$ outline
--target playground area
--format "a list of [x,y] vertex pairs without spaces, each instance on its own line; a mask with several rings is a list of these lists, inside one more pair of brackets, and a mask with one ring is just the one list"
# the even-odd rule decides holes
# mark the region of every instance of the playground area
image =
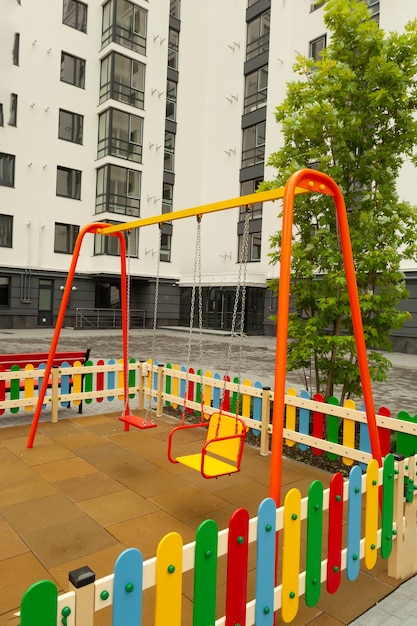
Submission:
[[[208,481],[184,466],[171,464],[166,457],[167,440],[174,423],[173,418],[165,417],[158,421],[158,427],[144,432],[133,429],[126,434],[116,412],[81,416],[62,420],[58,423],[42,422],[39,427],[35,448],[26,449],[28,425],[0,429],[1,481],[0,510],[3,541],[0,564],[1,595],[0,600],[0,623],[16,626],[21,622],[15,617],[23,592],[34,582],[44,579],[54,580],[60,591],[68,592],[68,572],[86,565],[94,571],[97,579],[112,573],[116,559],[123,550],[130,547],[140,548],[145,559],[155,556],[158,543],[165,534],[174,530],[181,534],[185,545],[194,540],[196,529],[208,517],[222,529],[228,526],[230,515],[243,505],[252,517],[256,515],[259,503],[268,496],[270,456],[261,457],[258,449],[246,445],[240,474]],[[323,589],[318,605],[310,609],[302,602],[294,624],[300,626],[306,624],[336,625],[348,624],[393,591],[402,582],[388,576],[386,562],[378,557],[377,566],[368,572],[363,566],[355,582],[349,582],[343,576],[339,591],[332,596]],[[300,463],[284,460],[282,480],[283,497],[294,486],[305,496],[312,480],[320,480],[327,489],[331,475]],[[192,591],[190,578],[184,575],[182,626],[192,625]],[[152,599],[144,593],[143,624],[152,625]],[[110,608],[95,613],[95,626],[107,626],[111,623]],[[225,581],[217,596],[218,615],[223,615],[225,600]]]
[[[284,191],[284,214],[275,362],[273,383],[245,378],[242,315],[237,375],[230,372],[234,321],[224,373],[190,367],[190,342],[185,365],[155,359],[155,353],[134,359],[129,352],[129,294],[125,242],[119,227],[90,224],[79,235],[46,363],[27,360],[0,373],[2,413],[34,412],[29,436],[24,423],[0,431],[4,472],[0,511],[11,540],[4,543],[12,588],[5,590],[5,614],[13,624],[17,572],[42,580],[22,595],[20,626],[78,626],[144,624],[158,626],[231,626],[270,625],[277,610],[277,623],[312,624],[349,624],[417,572],[416,499],[416,418],[403,409],[397,416],[384,404],[376,407],[371,385],[345,207],[339,188],[323,174],[303,170],[293,175]],[[339,224],[364,406],[347,399],[341,406],[337,398],[287,387],[286,361],[293,196],[306,190],[333,195]],[[118,236],[121,253],[123,359],[86,360],[54,365],[79,250],[84,234],[100,231]],[[351,471],[331,473],[284,458],[285,445],[342,463]],[[203,213],[239,206],[242,198],[170,214],[170,219],[197,216],[196,270],[200,265],[200,222]],[[116,399],[122,402],[122,409],[62,419],[62,410]],[[161,223],[163,216],[143,220],[137,227]],[[236,320],[240,286],[238,282],[234,311]],[[264,200],[282,197],[279,189]],[[175,452],[173,438],[180,435]],[[44,421],[49,408],[51,423]]]

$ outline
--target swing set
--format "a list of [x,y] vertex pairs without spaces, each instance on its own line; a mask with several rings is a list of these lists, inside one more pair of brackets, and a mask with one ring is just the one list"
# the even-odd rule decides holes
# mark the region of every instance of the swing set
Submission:
[[[118,237],[120,246],[124,403],[124,410],[121,418],[127,430],[132,426],[144,429],[156,426],[154,421],[132,415],[129,404],[128,364],[128,339],[129,325],[128,278],[126,270],[126,244],[123,231],[155,225],[162,227],[163,222],[194,217],[201,219],[203,215],[233,208],[283,199],[282,236],[276,341],[276,360],[275,367],[270,476],[270,495],[279,507],[282,471],[282,454],[285,407],[285,388],[290,288],[290,274],[294,201],[296,195],[312,192],[331,196],[334,201],[344,263],[360,377],[373,458],[381,465],[382,459],[361,314],[345,203],[341,191],[332,178],[316,170],[303,169],[293,174],[284,187],[210,204],[140,219],[117,225],[102,223],[92,223],[81,229],[75,244],[72,260],[63,294],[41,387],[27,443],[27,448],[32,448],[40,417],[43,401],[70,295],[81,245],[86,234],[98,234]],[[239,472],[246,427],[240,417],[223,414],[221,406],[219,412],[212,415],[206,420],[207,436],[201,453],[196,455],[172,456],[172,439],[175,432],[201,426],[183,423],[170,434],[169,454],[171,462],[179,462],[199,471],[207,478]]]

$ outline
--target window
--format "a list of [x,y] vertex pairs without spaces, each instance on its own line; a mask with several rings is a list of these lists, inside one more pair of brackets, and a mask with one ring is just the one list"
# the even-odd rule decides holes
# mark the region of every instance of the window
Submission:
[[19,66],[19,62],[20,44],[20,35],[19,33],[15,33],[14,38],[14,42],[12,54],[13,62],[14,65]]
[[[252,194],[257,190],[258,186],[264,179],[253,179],[241,183],[241,195],[244,196]],[[262,203],[253,203],[251,209],[250,220],[262,218]],[[246,207],[240,207],[239,212],[239,221],[243,222],[245,220],[246,212]]]
[[175,138],[175,134],[169,131],[165,131],[164,154],[164,171],[170,172],[174,172],[174,160]]
[[14,187],[15,161],[15,157],[16,156],[0,152],[0,185]]
[[261,68],[245,76],[244,113],[248,113],[266,105],[267,97],[268,73],[268,65]]
[[114,42],[141,54],[146,55],[147,15],[147,11],[127,0],[109,0],[103,7],[102,36],[102,47]]
[[55,223],[54,244],[54,252],[72,254],[79,231],[79,226],[75,225],[60,223]]
[[173,69],[178,70],[178,61],[179,39],[179,32],[171,28],[169,29],[168,52],[168,67]]
[[269,50],[270,15],[270,11],[269,10],[258,16],[253,20],[247,23],[247,37],[246,60],[249,60]]
[[77,0],[63,0],[63,16],[62,20],[63,24],[67,25],[82,32],[86,33],[87,27],[87,12],[88,6],[84,3]]
[[322,7],[324,3],[323,0],[320,0],[320,1],[310,4],[310,12],[313,12]]
[[261,122],[261,123],[243,130],[242,167],[252,166],[264,162],[265,156],[265,122]]
[[[261,257],[261,231],[257,232],[249,233],[248,245],[248,249],[247,262],[253,262],[260,261]],[[241,259],[242,252],[243,236],[241,233],[238,237],[238,262],[244,261],[244,259]]]
[[171,260],[171,251],[172,235],[162,233],[161,236],[160,257],[160,261],[166,262],[170,262]]
[[80,200],[81,196],[81,171],[60,166],[57,166],[56,196],[60,196]]
[[83,116],[66,110],[60,109],[59,112],[59,119],[58,138],[78,144],[82,144],[83,138]]
[[85,60],[67,53],[63,52],[61,54],[61,63],[60,80],[80,88],[84,88],[85,84]]
[[162,213],[168,213],[173,211],[173,193],[174,187],[172,184],[163,182],[163,187],[162,209]]
[[[120,256],[120,245],[119,238],[115,236],[104,235],[96,234],[94,240],[94,255],[103,255],[103,254],[115,256]],[[127,231],[123,231],[126,243],[126,249],[130,257],[136,258],[138,257],[139,229],[135,228],[131,230],[129,235]],[[106,220],[107,223],[112,224],[119,224],[124,222],[119,222],[110,220]]]
[[140,217],[140,201],[141,179],[141,172],[113,165],[107,165],[97,170],[96,203],[96,214],[108,211],[109,212],[136,217]]
[[106,155],[110,155],[140,163],[142,162],[143,135],[143,118],[133,115],[112,108],[107,110],[99,116],[98,159]]
[[17,104],[18,98],[17,94],[11,93],[10,102],[10,115],[8,124],[11,126],[16,127],[17,125]]
[[0,214],[0,247],[5,247],[10,248],[12,247],[13,231],[13,216],[4,214]]
[[140,109],[144,109],[145,65],[122,55],[113,52],[103,59],[101,63],[100,92],[100,103],[110,98],[120,101]]
[[380,1],[378,0],[368,0],[368,6],[372,13],[372,19],[374,19],[379,26],[380,14]]
[[10,279],[7,277],[0,277],[0,307],[4,307],[9,306],[10,298]]
[[322,51],[326,48],[326,35],[323,35],[309,42],[309,56],[317,61],[320,60]]
[[170,15],[178,19],[180,18],[180,0],[170,0]]
[[176,112],[177,90],[177,83],[171,80],[167,80],[167,87],[166,110],[166,119],[173,120],[171,121],[176,121]]

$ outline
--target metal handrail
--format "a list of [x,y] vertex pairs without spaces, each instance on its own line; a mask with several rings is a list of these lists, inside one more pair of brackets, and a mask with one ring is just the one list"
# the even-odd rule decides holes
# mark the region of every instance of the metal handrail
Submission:
[[[122,309],[98,308],[76,308],[75,328],[121,328],[122,324]],[[146,328],[146,311],[138,309],[130,309],[129,315],[131,328],[139,327]]]

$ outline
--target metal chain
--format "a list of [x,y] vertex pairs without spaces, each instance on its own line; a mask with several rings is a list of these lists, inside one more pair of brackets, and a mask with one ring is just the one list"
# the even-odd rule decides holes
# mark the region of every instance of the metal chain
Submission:
[[[231,330],[231,338],[228,349],[226,365],[226,372],[224,376],[223,396],[226,389],[226,378],[228,375],[230,367],[233,343],[235,331],[238,307],[240,295],[240,291],[242,288],[242,298],[241,309],[240,328],[239,332],[240,336],[238,373],[239,389],[240,387],[241,370],[242,364],[244,327],[245,317],[246,295],[247,265],[249,244],[249,224],[251,211],[251,207],[247,206],[246,211],[242,240],[239,269],[232,317]],[[239,393],[238,395],[238,404],[239,402]]]
[[127,245],[127,277],[126,281],[127,283],[126,287],[127,307],[127,315],[126,313],[127,321],[126,346],[126,359],[128,371],[125,375],[126,376],[127,386],[125,397],[125,404],[124,408],[125,414],[129,412],[129,344],[130,322],[131,293],[131,232],[132,231],[128,230],[126,235]]
[[[201,275],[201,216],[197,216],[196,244],[195,247],[194,264],[193,281],[191,296],[190,309],[188,345],[187,352],[186,369],[185,388],[184,401],[182,417],[182,421],[185,422],[185,414],[188,391],[189,370],[191,358],[192,344],[192,336],[194,324],[196,285],[198,281],[198,313],[200,340],[200,363],[202,364],[203,347],[202,344],[202,298]],[[203,368],[201,364],[200,368],[201,372],[201,391],[202,389]]]
[[158,313],[159,292],[160,274],[160,262],[162,239],[162,224],[159,224],[159,233],[157,257],[157,262],[155,284],[154,306],[153,317],[153,326],[151,356],[151,383],[149,392],[148,405],[145,419],[146,421],[152,408],[152,396],[154,376],[153,368],[156,343],[156,337]]

